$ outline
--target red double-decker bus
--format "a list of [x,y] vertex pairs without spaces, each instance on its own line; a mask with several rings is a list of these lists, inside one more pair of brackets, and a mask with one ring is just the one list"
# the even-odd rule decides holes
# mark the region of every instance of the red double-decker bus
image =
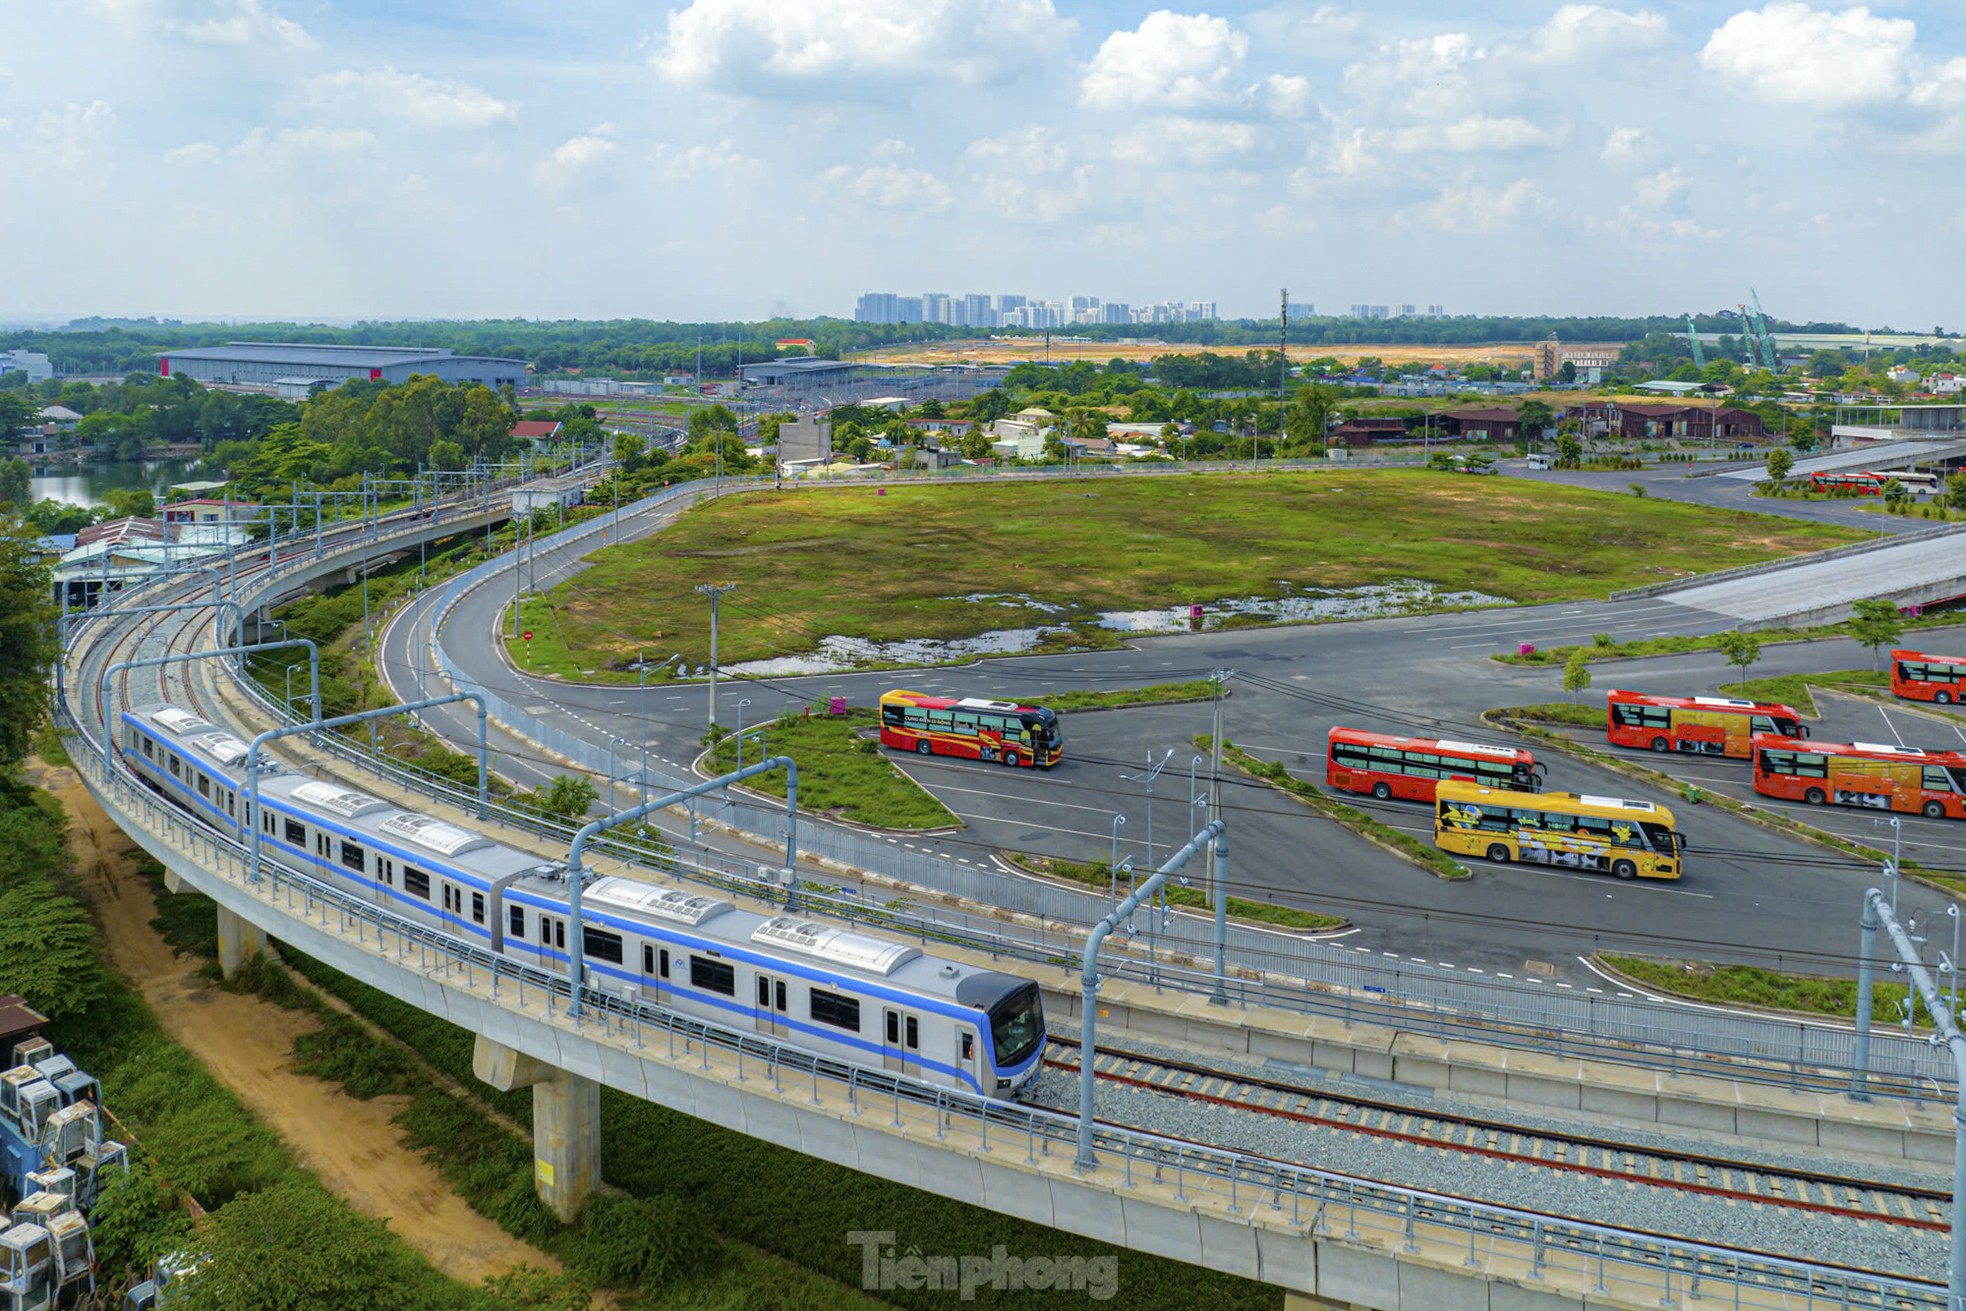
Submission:
[[1439,780],[1462,780],[1508,791],[1537,792],[1546,766],[1538,764],[1529,751],[1518,748],[1384,734],[1335,726],[1328,733],[1327,784],[1335,789],[1366,793],[1382,800],[1394,798],[1434,802]]
[[1613,689],[1607,697],[1607,738],[1611,744],[1654,751],[1717,755],[1745,759],[1750,755],[1753,734],[1764,733],[1803,739],[1810,735],[1794,709],[1786,705],[1716,697],[1663,697]]
[[1055,712],[1048,708],[972,698],[955,699],[896,689],[880,697],[880,739],[884,746],[926,754],[940,754],[997,762],[1010,766],[1052,767],[1062,757],[1062,737]]
[[1812,805],[1837,804],[1921,814],[1931,818],[1966,819],[1966,753],[1933,751],[1881,744],[1859,743],[1831,745],[1772,735],[1756,735],[1753,741],[1755,791]]
[[1949,704],[1966,701],[1966,657],[1944,657],[1906,650],[1893,650],[1891,687],[1898,697]]

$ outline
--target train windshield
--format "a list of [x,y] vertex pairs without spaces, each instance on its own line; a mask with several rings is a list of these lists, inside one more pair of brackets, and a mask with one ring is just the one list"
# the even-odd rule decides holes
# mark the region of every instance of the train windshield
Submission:
[[999,1067],[1016,1066],[1031,1054],[1044,1039],[1045,1031],[1040,992],[1035,984],[1027,984],[998,1003],[989,1013],[994,1049]]

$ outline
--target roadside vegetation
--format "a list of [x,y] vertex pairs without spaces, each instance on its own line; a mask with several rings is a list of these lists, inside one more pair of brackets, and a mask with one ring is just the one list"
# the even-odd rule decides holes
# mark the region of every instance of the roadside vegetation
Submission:
[[708,661],[708,605],[692,589],[697,583],[738,583],[722,606],[719,656],[725,664],[812,651],[831,633],[881,641],[963,638],[1002,628],[1095,626],[1101,614],[1257,597],[1271,600],[1419,578],[1447,591],[1474,591],[1522,602],[1601,596],[1610,590],[1862,539],[1858,531],[1513,479],[1451,479],[1420,470],[1335,470],[1263,475],[1228,474],[1048,484],[860,487],[735,497],[696,507],[655,538],[596,551],[590,568],[548,594],[565,645],[580,669],[620,668],[658,645],[693,666]]
[[[1600,965],[1646,990],[1711,1004],[1850,1019],[1856,1014],[1857,984],[1855,978],[1794,974],[1752,966],[1718,965],[1710,962],[1602,954],[1595,959]],[[1908,996],[1908,986],[1879,978],[1873,986],[1873,1016],[1881,1023],[1897,1017]]]
[[[1515,652],[1494,654],[1489,658],[1503,664],[1536,666],[1563,665],[1580,653],[1586,663],[1650,656],[1724,650],[1728,633],[1701,635],[1680,635],[1617,641],[1608,634],[1597,634],[1592,643],[1560,645],[1537,649],[1526,656]],[[1857,619],[1832,624],[1802,628],[1767,628],[1754,630],[1753,635],[1762,646],[1845,637],[1860,639]],[[1918,616],[1900,618],[1900,632],[1960,626],[1966,615],[1958,610],[1929,610]]]

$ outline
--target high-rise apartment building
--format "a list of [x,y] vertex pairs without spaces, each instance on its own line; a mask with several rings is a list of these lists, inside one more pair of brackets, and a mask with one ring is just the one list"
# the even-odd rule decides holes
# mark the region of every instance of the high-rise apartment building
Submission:
[[962,304],[960,323],[971,328],[992,328],[998,325],[997,312],[992,303],[992,299],[989,295],[971,293],[964,296]]

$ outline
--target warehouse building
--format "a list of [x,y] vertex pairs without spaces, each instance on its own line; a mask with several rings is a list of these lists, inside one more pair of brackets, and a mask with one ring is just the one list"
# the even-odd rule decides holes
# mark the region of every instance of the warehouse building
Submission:
[[337,386],[353,378],[399,384],[418,374],[434,375],[444,382],[518,388],[525,385],[529,366],[526,361],[494,357],[456,355],[450,349],[239,342],[216,347],[190,348],[158,353],[160,376],[185,376],[202,383],[290,389],[305,385],[311,389]]

